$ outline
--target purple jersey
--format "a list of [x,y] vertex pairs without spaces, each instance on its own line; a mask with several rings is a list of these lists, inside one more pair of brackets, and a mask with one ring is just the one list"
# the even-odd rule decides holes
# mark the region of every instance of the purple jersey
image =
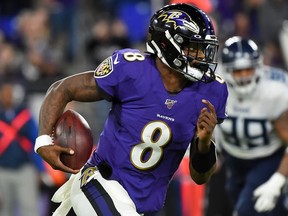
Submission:
[[112,174],[109,179],[117,180],[127,191],[134,202],[139,213],[160,210],[163,205],[167,188],[170,180],[177,169],[190,142],[194,135],[198,116],[205,105],[200,100],[207,99],[214,105],[218,119],[226,118],[225,111],[226,101],[228,93],[226,85],[221,79],[207,84],[200,82],[192,83],[177,94],[170,94],[166,91],[155,63],[155,58],[148,54],[141,54],[138,50],[126,49],[117,52],[102,62],[95,71],[95,79],[100,89],[112,100],[113,104],[99,141],[98,147],[89,162],[92,166],[104,161],[112,167]]

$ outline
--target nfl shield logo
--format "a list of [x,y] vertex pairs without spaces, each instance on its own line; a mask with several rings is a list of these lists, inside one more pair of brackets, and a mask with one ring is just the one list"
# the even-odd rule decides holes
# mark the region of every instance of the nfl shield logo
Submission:
[[166,106],[167,104],[167,108],[170,109],[174,106],[173,105],[177,102],[176,100],[166,99],[165,104]]

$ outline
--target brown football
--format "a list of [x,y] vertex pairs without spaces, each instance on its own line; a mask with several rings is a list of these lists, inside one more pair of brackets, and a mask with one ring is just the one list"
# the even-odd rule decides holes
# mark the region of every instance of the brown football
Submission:
[[58,120],[55,126],[54,130],[54,144],[73,149],[74,151],[74,155],[62,154],[60,158],[63,164],[73,169],[79,169],[86,163],[90,156],[93,148],[93,138],[91,130],[89,125],[87,121],[77,112],[73,110],[69,109],[70,110],[65,111],[62,115]]

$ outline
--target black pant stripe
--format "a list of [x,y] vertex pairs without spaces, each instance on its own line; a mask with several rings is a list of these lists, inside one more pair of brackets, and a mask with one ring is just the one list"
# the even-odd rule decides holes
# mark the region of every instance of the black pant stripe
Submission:
[[121,216],[121,215],[117,210],[114,204],[112,199],[102,186],[99,182],[99,181],[95,179],[95,180],[92,181],[93,184],[97,190],[98,190],[100,194],[103,194],[103,198],[106,202],[106,203],[110,210],[113,216]]
[[93,198],[92,194],[86,189],[83,190],[82,188],[82,190],[85,195],[91,204],[93,208],[97,214],[99,216],[104,216],[101,211],[101,210],[98,205],[97,202],[94,201]]

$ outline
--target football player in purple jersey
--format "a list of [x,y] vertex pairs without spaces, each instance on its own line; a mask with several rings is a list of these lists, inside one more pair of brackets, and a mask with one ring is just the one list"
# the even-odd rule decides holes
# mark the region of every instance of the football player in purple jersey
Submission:
[[[102,215],[108,216],[113,215],[139,215],[158,211],[163,207],[166,193],[170,180],[177,169],[187,149],[191,142],[189,167],[192,179],[198,184],[202,184],[208,181],[214,171],[216,159],[214,144],[211,140],[214,128],[226,118],[225,108],[228,94],[226,83],[215,73],[218,42],[210,19],[203,11],[191,5],[185,4],[176,4],[163,7],[152,16],[150,23],[147,41],[147,52],[143,53],[134,49],[127,49],[116,51],[99,65],[95,71],[89,71],[76,74],[55,82],[49,89],[41,107],[39,121],[39,136],[36,140],[35,150],[54,168],[74,174],[55,194],[51,200],[62,203],[53,215],[66,215],[72,206],[77,215],[85,216]],[[112,102],[112,107],[107,118],[105,126],[100,136],[97,148],[87,163],[79,172],[63,165],[59,158],[60,154],[73,154],[73,150],[54,145],[50,136],[54,125],[69,101],[93,102],[104,99]]]

